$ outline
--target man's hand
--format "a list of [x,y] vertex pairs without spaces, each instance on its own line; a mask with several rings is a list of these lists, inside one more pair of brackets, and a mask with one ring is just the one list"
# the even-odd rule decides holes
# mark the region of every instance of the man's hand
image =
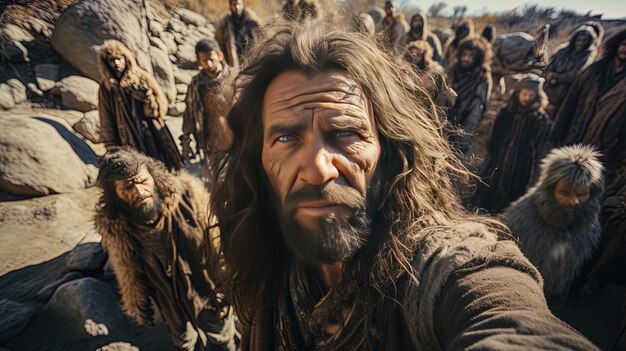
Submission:
[[190,144],[191,140],[189,134],[184,134],[179,137],[181,143],[183,158],[187,161],[194,159],[196,154],[193,149],[192,149]]

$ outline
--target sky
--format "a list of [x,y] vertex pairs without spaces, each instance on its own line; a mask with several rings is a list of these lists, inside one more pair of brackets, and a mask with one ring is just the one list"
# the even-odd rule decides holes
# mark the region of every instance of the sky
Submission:
[[[537,2],[539,1],[517,1],[495,0],[444,0],[432,1],[408,0],[407,3],[418,6],[425,11],[434,3],[443,2],[448,5],[446,9],[449,11],[455,6],[468,6],[467,15],[478,15],[487,11],[492,12],[500,12],[528,4],[539,4],[546,7],[554,7],[558,9],[565,8],[574,10],[579,13],[584,14],[591,10],[593,14],[603,14],[603,19],[620,18],[626,18],[626,1],[622,0],[552,0]],[[402,3],[401,0],[397,3]]]

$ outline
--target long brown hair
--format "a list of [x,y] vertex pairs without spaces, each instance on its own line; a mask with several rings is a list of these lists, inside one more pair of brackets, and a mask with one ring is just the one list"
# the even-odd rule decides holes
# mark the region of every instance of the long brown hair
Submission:
[[[246,67],[241,71],[238,81],[238,100],[227,117],[235,139],[228,155],[222,162],[215,178],[211,201],[211,210],[217,217],[222,238],[222,247],[229,273],[225,286],[226,292],[244,322],[250,322],[257,307],[270,301],[270,293],[275,292],[281,275],[290,255],[283,241],[268,191],[267,180],[261,161],[263,140],[262,109],[265,89],[277,75],[289,69],[315,73],[335,68],[344,71],[361,86],[370,102],[381,143],[382,195],[374,223],[374,234],[364,248],[346,265],[341,281],[358,281],[375,290],[379,298],[401,273],[415,279],[410,263],[418,246],[430,233],[466,220],[471,216],[463,208],[453,187],[460,179],[466,179],[468,174],[447,143],[434,105],[423,88],[416,85],[417,78],[410,68],[398,64],[362,34],[352,32],[322,19],[301,23],[278,23],[264,29],[265,35],[250,52]],[[486,219],[477,219],[493,226],[498,228],[497,222]]]

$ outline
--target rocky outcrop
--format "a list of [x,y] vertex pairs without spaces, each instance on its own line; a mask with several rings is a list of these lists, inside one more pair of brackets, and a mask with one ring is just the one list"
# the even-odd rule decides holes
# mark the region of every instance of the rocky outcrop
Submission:
[[63,79],[56,84],[60,95],[63,107],[69,109],[83,112],[87,112],[98,108],[98,94],[99,84],[94,80],[80,76],[70,76]]
[[83,118],[72,126],[74,130],[88,140],[95,144],[96,144],[101,142],[99,110],[94,110],[85,113]]

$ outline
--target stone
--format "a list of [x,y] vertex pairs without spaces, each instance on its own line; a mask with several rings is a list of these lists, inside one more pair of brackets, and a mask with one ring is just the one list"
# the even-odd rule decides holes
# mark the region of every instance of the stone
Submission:
[[183,102],[176,102],[174,103],[169,105],[168,111],[168,115],[171,116],[177,117],[182,115],[186,108],[186,104]]
[[107,345],[101,347],[96,350],[97,351],[139,351],[141,350],[137,347],[129,343],[125,342],[114,342]]
[[12,89],[8,84],[4,83],[0,83],[0,108],[7,110],[12,108],[15,107],[15,101],[13,97]]
[[192,76],[191,75],[184,72],[178,71],[174,73],[175,84],[184,84],[188,85],[190,84],[192,80]]
[[193,11],[187,9],[181,8],[176,11],[176,13],[180,16],[181,20],[187,24],[193,25],[201,27],[207,24],[207,19],[201,15]]
[[44,94],[44,92],[40,90],[36,84],[31,82],[27,84],[27,88],[30,93],[37,96],[42,97]]
[[15,104],[19,104],[27,100],[27,90],[25,85],[20,81],[17,79],[14,78],[7,80],[6,84],[10,87],[11,91]]
[[14,63],[18,63],[31,62],[28,56],[28,52],[25,46],[18,41],[3,40],[0,44],[0,56],[6,57],[9,61]]
[[37,84],[41,91],[46,92],[54,88],[59,76],[59,64],[40,64],[34,66],[35,75]]
[[178,102],[185,102],[186,98],[186,94],[178,94],[176,97],[175,101]]
[[173,34],[169,32],[163,32],[160,38],[167,47],[168,49],[168,53],[170,54],[174,54],[176,53],[178,49]]
[[0,191],[15,195],[38,196],[59,193],[71,192],[91,186],[94,182],[97,175],[95,165],[97,157],[91,148],[80,138],[71,132],[71,128],[61,119],[43,116],[5,115],[1,117],[0,141]]
[[102,269],[106,261],[106,256],[102,246],[98,243],[85,243],[77,246],[69,252],[66,258],[66,271],[93,271]]
[[77,110],[83,112],[94,110],[98,108],[98,94],[99,84],[95,81],[85,77],[73,75],[75,76],[68,76],[56,84],[59,86],[62,102],[62,106],[68,109]]
[[28,323],[33,316],[35,311],[32,307],[24,304],[5,299],[0,300],[0,343],[4,343],[12,337],[18,334]]
[[190,67],[195,68],[198,66],[196,57],[195,52],[195,47],[190,44],[187,44],[179,46],[176,56],[178,60],[179,66],[184,67]]
[[188,86],[189,85],[180,83],[181,84],[176,84],[176,89],[178,94],[186,94],[188,89]]
[[166,31],[165,30],[165,27],[164,29],[163,25],[156,21],[150,21],[149,24],[149,30],[151,35],[155,37],[160,37],[162,32]]
[[185,25],[181,20],[175,17],[172,17],[169,22],[168,27],[169,25],[170,32],[173,32],[180,33],[183,28]]
[[167,45],[163,42],[163,40],[157,37],[150,37],[150,41],[151,47],[155,47],[167,53],[169,53],[169,49]]
[[44,286],[37,292],[36,296],[36,300],[40,302],[45,304],[50,298],[54,293],[58,287],[68,282],[79,279],[85,277],[84,273],[76,271],[72,271],[64,274],[59,278],[48,284]]
[[81,0],[68,7],[57,21],[51,41],[52,48],[67,62],[87,77],[99,82],[101,79],[98,67],[97,52],[100,45],[107,39],[116,39],[124,43],[135,56],[138,65],[145,70],[152,74],[152,67],[149,54],[148,26],[145,11],[144,0]]
[[177,45],[181,45],[186,43],[186,37],[182,34],[178,32],[174,32],[176,33],[173,33],[174,40]]
[[198,27],[197,31],[202,35],[208,37],[214,37],[214,31],[206,27]]
[[105,324],[101,323],[97,323],[95,322],[91,319],[87,319],[85,322],[85,330],[88,335],[93,336],[104,336],[109,335],[108,327]]
[[169,59],[167,52],[155,47],[150,47],[150,52],[153,70],[155,79],[162,89],[166,96],[169,102],[174,101],[177,90],[174,79],[173,66]]
[[86,139],[95,144],[101,143],[101,129],[99,111],[97,110],[93,110],[85,113],[82,119],[73,125],[72,128],[78,133]]
[[0,30],[1,36],[11,41],[20,42],[30,42],[35,39],[33,35],[28,31],[14,24],[10,23],[11,24],[5,24]]
[[178,61],[177,57],[174,55],[170,55],[172,54],[168,55],[168,57],[172,63],[176,64]]

